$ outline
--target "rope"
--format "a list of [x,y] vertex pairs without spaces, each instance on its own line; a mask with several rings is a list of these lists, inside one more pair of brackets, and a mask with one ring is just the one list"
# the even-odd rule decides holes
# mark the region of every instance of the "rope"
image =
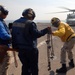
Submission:
[[52,38],[52,34],[48,33],[47,36],[47,42],[46,40],[47,46],[47,51],[48,63],[48,70],[51,70],[51,60],[49,60],[54,58],[54,54],[53,43]]

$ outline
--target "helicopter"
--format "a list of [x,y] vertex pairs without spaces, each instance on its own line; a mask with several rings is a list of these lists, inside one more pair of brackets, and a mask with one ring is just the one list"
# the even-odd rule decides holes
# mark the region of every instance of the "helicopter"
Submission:
[[[71,26],[75,26],[75,9],[71,9],[64,7],[59,7],[67,10],[67,11],[55,12],[51,13],[51,14],[57,13],[61,13],[72,12],[72,13],[67,14],[66,23],[67,23]],[[49,14],[50,14],[50,13],[49,13]]]

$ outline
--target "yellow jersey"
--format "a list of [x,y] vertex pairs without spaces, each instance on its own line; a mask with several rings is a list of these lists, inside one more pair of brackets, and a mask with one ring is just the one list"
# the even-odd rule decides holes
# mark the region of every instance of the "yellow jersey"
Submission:
[[63,42],[69,41],[72,37],[75,37],[75,35],[74,31],[67,23],[61,22],[60,23],[59,27],[58,25],[58,30],[54,31],[53,34],[55,36],[56,36],[60,37]]

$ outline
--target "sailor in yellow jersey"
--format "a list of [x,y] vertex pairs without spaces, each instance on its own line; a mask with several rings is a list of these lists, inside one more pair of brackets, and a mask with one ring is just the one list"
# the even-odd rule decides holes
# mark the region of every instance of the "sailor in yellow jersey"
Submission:
[[57,30],[52,32],[53,36],[58,36],[62,41],[63,43],[64,41],[64,44],[62,48],[61,49],[61,54],[60,58],[62,66],[61,68],[56,70],[57,73],[66,73],[67,72],[66,61],[66,51],[68,55],[68,59],[70,60],[69,65],[69,66],[73,68],[74,66],[74,62],[73,57],[72,48],[74,47],[75,41],[75,35],[74,30],[70,27],[71,26],[66,23],[62,22],[61,21],[59,18],[53,17],[51,20],[52,27],[53,26],[59,29],[57,29]]

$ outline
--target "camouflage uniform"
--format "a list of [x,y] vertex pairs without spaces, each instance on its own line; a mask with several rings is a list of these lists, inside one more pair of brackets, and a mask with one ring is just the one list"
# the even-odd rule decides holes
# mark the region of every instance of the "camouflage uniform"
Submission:
[[6,55],[3,61],[3,63],[0,63],[0,75],[8,75],[7,71],[8,67],[9,56],[7,55]]
[[8,48],[9,47],[5,45],[1,46],[0,44],[0,75],[7,75],[7,71],[9,64],[9,53],[7,52]]

